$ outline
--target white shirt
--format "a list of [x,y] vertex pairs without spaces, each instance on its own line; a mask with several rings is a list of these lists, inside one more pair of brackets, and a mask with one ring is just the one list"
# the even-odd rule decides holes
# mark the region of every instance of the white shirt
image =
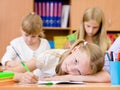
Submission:
[[[8,45],[5,53],[4,56],[3,56],[1,61],[4,66],[5,64],[5,62],[9,60],[20,60],[20,59],[16,54],[15,52],[16,50],[19,55],[22,59],[24,61],[28,61],[32,59],[33,57],[37,57],[36,58],[40,55],[39,54],[46,50],[50,49],[50,46],[47,40],[42,38],[41,37],[41,42],[39,48],[38,49],[34,51],[28,47],[28,46],[25,42],[23,38],[24,37],[19,37],[11,41],[9,47]],[[16,49],[14,50],[14,49],[11,47],[14,47]]]
[[55,69],[57,64],[58,64],[60,57],[67,49],[66,50],[64,49],[50,49],[52,50],[48,50],[40,54],[38,58],[37,59],[36,66],[39,70],[40,69],[41,72],[40,72],[38,76],[40,76],[40,78],[45,77],[56,75]]

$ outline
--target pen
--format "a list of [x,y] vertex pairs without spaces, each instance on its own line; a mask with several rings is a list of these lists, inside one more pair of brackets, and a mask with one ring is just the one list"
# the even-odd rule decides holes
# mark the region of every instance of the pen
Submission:
[[30,71],[26,64],[22,61],[21,62],[21,63],[25,69],[26,71],[30,72]]
[[44,84],[47,86],[50,86],[54,84],[52,82],[48,82]]
[[[26,71],[30,72],[30,71],[26,64],[22,61],[20,62]],[[12,45],[12,47],[16,54],[19,58],[21,61],[22,59],[14,47]]]
[[22,59],[14,47],[12,46],[13,49],[16,54],[21,61]]
[[111,60],[112,61],[114,61],[113,56],[113,51],[110,52]]
[[109,61],[113,61],[109,58],[111,57],[109,55],[107,51],[106,54],[108,58]]

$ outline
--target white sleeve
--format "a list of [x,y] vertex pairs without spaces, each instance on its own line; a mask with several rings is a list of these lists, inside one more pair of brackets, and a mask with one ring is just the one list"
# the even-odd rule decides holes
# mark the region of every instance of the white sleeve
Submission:
[[16,59],[16,55],[14,51],[10,45],[8,47],[7,45],[6,51],[1,60],[1,62],[4,66],[6,62],[9,61],[14,60],[15,57]]
[[47,39],[42,39],[44,38],[40,39],[43,41],[42,44],[43,45],[45,50],[46,50],[50,49],[50,45]]
[[42,69],[40,68],[44,67],[45,61],[45,56],[44,52],[42,53],[41,53],[37,59],[36,66],[38,69]]

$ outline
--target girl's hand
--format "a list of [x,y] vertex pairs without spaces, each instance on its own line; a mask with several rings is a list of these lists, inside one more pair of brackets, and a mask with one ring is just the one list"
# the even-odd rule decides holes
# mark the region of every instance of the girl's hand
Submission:
[[20,83],[21,84],[35,84],[38,80],[38,76],[37,76],[30,72],[24,72],[26,73],[22,74],[20,81],[19,79]]

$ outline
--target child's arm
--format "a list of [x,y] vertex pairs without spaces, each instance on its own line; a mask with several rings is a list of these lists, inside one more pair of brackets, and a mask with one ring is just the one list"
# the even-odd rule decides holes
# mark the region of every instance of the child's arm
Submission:
[[83,76],[81,75],[68,75],[56,76],[47,78],[43,78],[43,80],[53,80],[54,81],[55,80],[60,81],[58,80],[62,81],[60,80],[73,81],[77,81],[90,82],[110,82],[110,74],[109,76],[108,72],[104,71],[101,71],[97,73],[96,74]]
[[[18,72],[26,72],[26,71],[22,64],[20,64],[14,67],[6,67],[5,71],[9,71]],[[36,69],[36,59],[33,59],[27,62],[25,62],[26,66],[31,70],[29,71],[32,71]]]

